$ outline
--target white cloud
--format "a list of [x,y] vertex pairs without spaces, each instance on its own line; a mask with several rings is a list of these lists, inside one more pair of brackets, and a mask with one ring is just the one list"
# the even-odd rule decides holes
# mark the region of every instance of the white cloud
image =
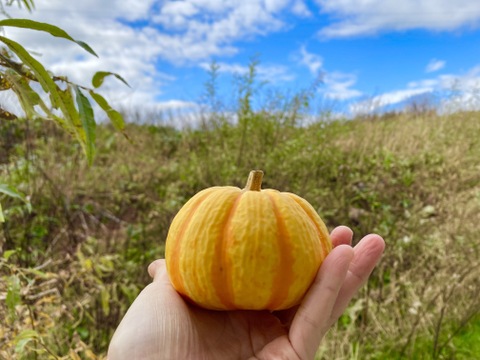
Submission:
[[442,60],[432,59],[427,65],[426,69],[424,70],[428,73],[435,72],[445,67],[446,62]]
[[349,110],[352,115],[355,116],[370,114],[374,113],[390,105],[399,104],[415,96],[431,93],[434,88],[426,87],[399,89],[383,93],[379,95],[364,99],[360,101],[349,104]]
[[408,83],[408,87],[411,89],[422,88],[429,88],[438,91],[457,93],[463,92],[467,93],[476,92],[480,92],[480,65],[477,65],[462,74],[443,74],[436,77],[435,78],[425,79]]
[[363,95],[360,91],[353,88],[357,81],[357,76],[354,74],[335,71],[328,71],[323,68],[323,61],[322,57],[316,54],[308,52],[305,46],[301,46],[298,57],[297,58],[300,64],[306,66],[313,76],[320,76],[324,86],[319,90],[326,98],[334,100],[347,100]]
[[186,1],[172,1],[170,2],[166,2],[162,9],[160,14],[153,17],[153,19],[164,24],[166,26],[173,30],[180,30],[188,27],[188,19],[193,16],[197,15],[200,9],[196,7],[190,2]]
[[271,65],[265,66],[259,65],[258,70],[259,79],[274,84],[281,82],[287,82],[291,81],[295,79],[295,75],[290,72],[286,66],[280,65]]
[[326,97],[333,99],[342,100],[346,100],[361,96],[362,94],[360,91],[352,88],[356,83],[357,79],[356,75],[338,72],[332,72],[330,73],[326,73],[324,79],[325,88],[322,91]]
[[[281,15],[287,11],[301,12],[302,0],[200,0],[178,1],[146,0],[142,1],[128,0],[114,0],[104,1],[86,0],[71,2],[60,0],[38,2],[35,12],[30,14],[14,7],[8,9],[12,17],[25,17],[59,26],[75,38],[87,42],[98,54],[100,58],[95,58],[73,43],[39,32],[23,29],[5,28],[6,35],[22,44],[29,50],[40,55],[39,59],[49,70],[67,76],[72,80],[86,85],[95,71],[106,70],[120,73],[131,85],[133,89],[129,89],[113,79],[106,80],[106,92],[112,95],[112,105],[155,106],[165,87],[175,79],[157,69],[158,61],[167,61],[176,65],[197,63],[215,56],[233,55],[239,50],[234,46],[235,41],[266,35],[291,26],[282,20]],[[259,74],[286,81],[294,78],[281,66],[259,67]]]
[[[295,76],[289,71],[287,67],[282,65],[266,65],[260,64],[256,66],[256,71],[258,76],[258,80],[262,81],[266,81],[272,84],[275,84],[281,82],[286,82],[294,80]],[[250,71],[248,66],[235,63],[226,63],[222,62],[216,64],[219,66],[218,71],[220,73],[226,73],[240,75],[245,75]],[[210,63],[204,62],[200,64],[200,67],[206,70],[210,70]]]
[[231,55],[237,53],[237,48],[232,45],[235,41],[248,39],[257,36],[264,36],[272,32],[287,29],[290,25],[282,20],[282,14],[289,11],[299,14],[306,14],[308,10],[302,0],[250,0],[246,1],[236,0],[192,0],[188,1],[165,2],[158,13],[152,16],[152,21],[175,34],[162,36],[160,40],[168,43],[168,51],[161,55],[172,61],[182,61],[201,60],[212,56],[225,55]]
[[304,2],[300,0],[293,2],[292,12],[297,15],[300,16],[304,17],[308,17],[312,16],[312,13]]
[[380,95],[376,96],[371,101],[377,105],[377,106],[382,107],[387,105],[391,105],[400,103],[414,96],[431,92],[434,90],[428,87],[426,88],[404,89],[384,93]]
[[438,31],[449,31],[465,27],[478,27],[480,23],[480,3],[476,0],[460,0],[454,1],[438,0],[315,0],[320,7],[321,12],[331,15],[339,20],[325,27],[320,31],[320,35],[327,38],[357,36],[374,34],[381,31],[400,31],[412,29],[424,29]]
[[309,53],[303,45],[300,49],[300,64],[305,65],[314,76],[317,76],[323,64],[323,62],[322,58],[318,55],[311,53]]
[[447,112],[452,112],[460,110],[473,110],[477,111],[480,110],[480,65],[478,65],[461,75],[444,75],[439,77],[438,80],[439,88],[449,94],[441,101],[440,111]]
[[443,74],[433,78],[425,79],[409,82],[405,88],[387,92],[381,94],[368,99],[350,104],[350,112],[354,114],[368,114],[390,105],[400,104],[416,96],[427,94],[438,97],[440,101],[438,109],[439,112],[451,112],[461,110],[480,110],[480,64],[463,74]]
[[51,71],[59,75],[65,75],[72,81],[88,86],[91,78],[96,71],[105,70],[119,73],[130,83],[131,89],[112,78],[108,78],[102,91],[109,99],[114,106],[139,105],[154,105],[162,87],[173,79],[167,75],[157,71],[154,64],[159,52],[159,47],[154,44],[156,32],[149,27],[136,29],[126,25],[117,19],[125,19],[122,21],[136,21],[147,17],[153,1],[123,1],[117,0],[99,3],[93,0],[70,2],[67,7],[62,0],[53,0],[46,2],[39,2],[34,12],[30,14],[12,7],[9,11],[12,16],[21,17],[28,17],[35,20],[53,24],[65,30],[74,38],[88,43],[100,57],[94,57],[72,42],[53,37],[48,34],[27,29],[5,28],[6,35],[22,44],[29,50],[35,53],[37,58]]
[[[218,72],[222,73],[226,73],[243,75],[247,73],[248,73],[248,66],[239,64],[231,63],[226,63],[220,62],[222,63],[215,63],[218,67]],[[200,64],[200,67],[207,71],[210,70],[210,63],[204,62]]]
[[159,110],[181,110],[198,109],[199,105],[193,102],[177,100],[167,100],[169,101],[159,102],[156,108]]

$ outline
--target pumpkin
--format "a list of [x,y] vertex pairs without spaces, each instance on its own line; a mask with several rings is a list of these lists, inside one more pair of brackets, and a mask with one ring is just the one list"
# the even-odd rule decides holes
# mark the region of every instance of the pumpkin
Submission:
[[173,287],[185,298],[203,308],[219,310],[277,310],[290,308],[300,302],[314,279],[320,266],[332,247],[327,228],[312,206],[304,199],[294,194],[270,189],[261,190],[263,171],[254,170],[250,174],[245,189],[229,186],[220,186],[208,188],[197,193],[182,207],[171,223],[166,242],[165,256],[167,269]]

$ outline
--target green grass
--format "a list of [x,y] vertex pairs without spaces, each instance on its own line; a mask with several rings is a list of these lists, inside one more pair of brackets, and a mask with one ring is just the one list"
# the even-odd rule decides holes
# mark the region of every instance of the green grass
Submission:
[[248,110],[235,124],[221,120],[221,114],[213,114],[200,129],[179,130],[169,127],[129,124],[127,130],[131,143],[105,126],[98,126],[98,155],[93,166],[89,168],[80,149],[67,135],[47,124],[21,121],[0,124],[0,177],[30,197],[33,211],[29,212],[23,203],[6,197],[0,198],[7,220],[0,234],[0,300],[0,342],[0,358],[75,358],[104,358],[111,335],[131,302],[148,281],[146,268],[150,261],[163,256],[164,242],[172,217],[191,196],[203,188],[215,185],[243,185],[250,170],[259,168],[265,171],[264,186],[294,192],[305,198],[315,207],[330,229],[340,224],[348,225],[355,230],[355,242],[367,233],[377,232],[386,238],[387,250],[366,287],[361,291],[319,350],[319,359],[463,359],[480,357],[479,339],[480,247],[478,236],[478,214],[480,210],[480,114],[474,112],[440,116],[432,114],[401,114],[388,118],[357,119],[350,121],[315,122],[307,126],[297,126],[301,113],[290,116],[288,112]]
[[408,357],[403,353],[399,352],[397,348],[385,348],[375,354],[372,358],[380,360],[388,360],[386,359],[398,360],[406,358],[415,359],[445,359],[468,360],[479,358],[480,350],[480,346],[479,342],[480,336],[480,318],[477,314],[477,316],[460,328],[456,328],[455,330],[448,334],[449,341],[441,345],[434,351],[434,346],[431,336],[421,335],[412,342]]
[[456,355],[458,359],[472,359],[480,354],[480,317],[478,316],[470,322],[467,326],[454,337],[452,343],[455,350]]

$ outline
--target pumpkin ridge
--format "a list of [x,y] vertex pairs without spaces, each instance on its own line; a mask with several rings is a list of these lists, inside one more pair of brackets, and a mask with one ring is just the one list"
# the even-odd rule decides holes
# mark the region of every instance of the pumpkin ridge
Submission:
[[[265,192],[271,202],[273,211],[277,222],[278,238],[278,246],[280,250],[280,257],[276,275],[273,281],[272,288],[273,286],[272,294],[265,308],[275,310],[280,308],[288,297],[290,285],[294,282],[293,271],[294,260],[292,254],[290,236],[286,224],[280,211],[277,205],[276,200],[273,194],[266,191]],[[281,193],[274,193],[279,197],[281,197]]]
[[172,252],[168,258],[170,259],[170,263],[166,265],[170,267],[171,281],[174,286],[178,292],[182,294],[186,294],[184,283],[180,270],[181,251],[180,250],[182,242],[183,237],[191,221],[197,210],[200,206],[206,199],[213,192],[217,190],[212,188],[213,191],[205,191],[202,195],[199,192],[199,197],[189,210],[187,215],[178,234],[175,239],[174,248],[173,246]]
[[225,246],[231,235],[230,226],[236,210],[244,193],[245,192],[241,191],[229,210],[224,222],[220,225],[221,231],[215,245],[215,254],[214,258],[219,260],[217,262],[213,262],[212,271],[212,282],[215,293],[222,304],[228,309],[234,309],[235,307],[233,300],[234,298],[234,291],[233,291],[231,267],[228,263],[230,260]]
[[320,224],[312,218],[316,215],[313,208],[309,209],[307,205],[309,205],[305,200],[294,194],[290,193],[286,193],[289,197],[293,199],[301,208],[313,225],[318,235],[321,248],[322,252],[322,258],[325,258],[331,250],[331,242],[328,235],[326,236],[323,234],[328,234],[328,231],[322,231]]

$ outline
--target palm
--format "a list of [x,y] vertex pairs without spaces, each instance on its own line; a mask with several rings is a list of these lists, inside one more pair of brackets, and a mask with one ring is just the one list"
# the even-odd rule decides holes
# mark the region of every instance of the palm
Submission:
[[337,248],[327,257],[314,283],[299,308],[275,313],[264,311],[212,311],[201,309],[185,302],[173,288],[166,272],[163,259],[150,264],[149,271],[155,280],[146,287],[132,305],[119,326],[110,345],[109,360],[126,359],[265,359],[275,358],[298,359],[312,359],[322,337],[343,311],[354,294],[367,278],[383,251],[384,242],[379,236],[367,236],[352,250],[348,245],[351,240],[351,233],[347,228],[341,227],[332,232],[332,240]]
[[[117,332],[122,339],[117,339],[120,344],[134,338],[138,341],[129,351],[134,351],[133,355],[127,356],[122,348],[121,358],[155,359],[159,358],[174,359],[248,359],[273,340],[283,338],[288,341],[288,332],[277,317],[268,312],[239,311],[219,312],[205,310],[189,304],[184,301],[171,285],[164,269],[159,269],[162,273],[156,276],[155,281],[146,287],[136,301],[142,300],[141,306],[132,305]],[[167,328],[169,331],[164,334],[167,338],[159,341],[159,332]],[[165,349],[165,342],[178,345],[175,349]],[[109,354],[110,359],[115,359],[117,355],[111,350]]]
[[190,319],[189,331],[185,329],[179,335],[183,338],[180,342],[195,344],[194,351],[190,350],[178,358],[211,359],[248,359],[272,342],[284,341],[288,342],[288,329],[281,322],[278,317],[266,311],[262,312],[245,311],[213,312],[200,309],[194,306],[184,307],[183,300],[179,298],[181,312],[185,311],[183,315]]

